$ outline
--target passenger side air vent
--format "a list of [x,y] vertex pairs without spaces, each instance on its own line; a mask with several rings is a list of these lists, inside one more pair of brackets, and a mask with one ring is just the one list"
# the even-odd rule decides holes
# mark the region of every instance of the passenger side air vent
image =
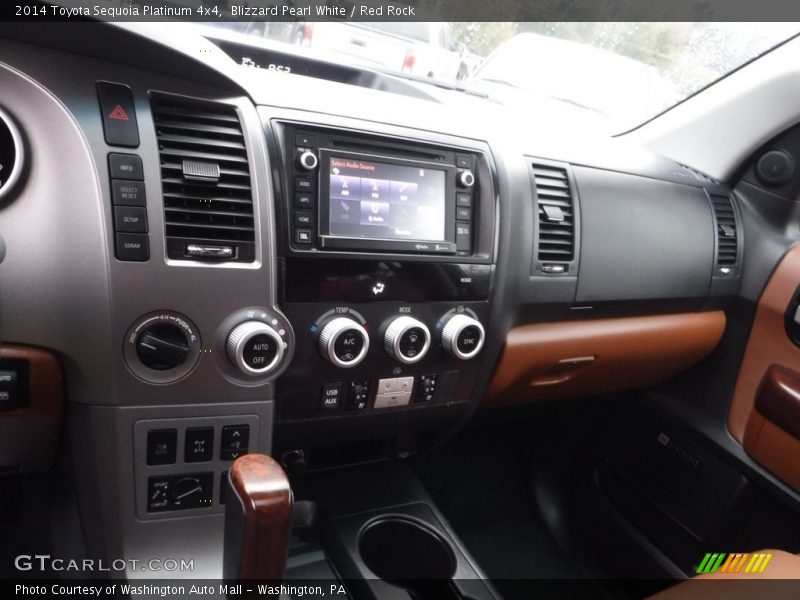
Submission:
[[735,211],[731,198],[727,196],[710,194],[716,225],[717,253],[716,263],[722,273],[728,274],[732,272],[731,268],[737,264],[738,258],[738,245],[739,233]]
[[255,258],[255,243],[253,201],[247,152],[243,132],[236,109],[229,105],[158,94],[152,97],[152,107],[160,158],[167,253],[169,258],[189,260],[253,262]]
[[539,264],[538,271],[550,274],[561,274],[569,272],[568,265],[575,259],[575,208],[567,170],[556,166],[537,164],[532,164],[533,174],[536,188],[538,233],[537,257]]

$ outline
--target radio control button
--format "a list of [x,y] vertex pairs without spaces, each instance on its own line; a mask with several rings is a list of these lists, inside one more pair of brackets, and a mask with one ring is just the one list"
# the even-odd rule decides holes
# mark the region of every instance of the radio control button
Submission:
[[465,361],[475,357],[481,350],[484,342],[485,332],[481,323],[475,319],[465,314],[456,314],[447,321],[442,329],[441,340],[443,349],[452,356]]
[[457,207],[456,212],[456,220],[461,221],[471,221],[472,216],[472,212],[470,208],[461,207]]
[[295,200],[294,204],[296,208],[305,209],[312,209],[314,206],[314,196],[308,193],[297,193],[295,196]]
[[467,169],[459,169],[457,175],[457,182],[459,187],[465,189],[471,188],[475,182],[475,177],[471,170]]
[[297,161],[299,167],[307,171],[312,171],[316,169],[319,163],[317,156],[313,152],[306,150],[299,154]]
[[295,135],[295,145],[299,147],[306,148],[312,148],[317,146],[316,135],[310,133],[296,132]]
[[459,168],[471,168],[473,164],[472,156],[467,155],[456,155],[456,166]]
[[302,244],[310,244],[312,241],[312,231],[308,229],[295,229],[295,242]]
[[313,179],[302,177],[297,177],[295,181],[295,188],[296,192],[314,192],[316,188],[316,183]]
[[424,357],[430,347],[430,333],[426,325],[420,321],[409,316],[402,316],[393,320],[387,328],[384,337],[385,351],[394,359],[406,364],[416,363]]
[[314,216],[312,212],[308,211],[297,211],[294,215],[294,222],[295,226],[302,227],[313,227],[314,223]]
[[456,203],[457,207],[472,208],[472,198],[471,194],[467,193],[459,193],[456,197]]
[[369,336],[363,326],[354,320],[346,317],[336,317],[330,321],[323,327],[319,337],[319,343],[321,354],[332,363],[343,368],[349,368],[357,365],[364,359],[369,347]]

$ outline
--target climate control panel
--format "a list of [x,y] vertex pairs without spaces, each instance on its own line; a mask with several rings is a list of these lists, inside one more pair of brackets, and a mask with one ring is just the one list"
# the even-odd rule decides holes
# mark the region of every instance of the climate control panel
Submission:
[[294,325],[296,334],[296,357],[277,383],[279,421],[385,414],[397,411],[467,403],[470,399],[485,338],[484,322],[488,321],[488,305],[482,302],[458,303],[436,302],[416,304],[378,303],[334,306],[309,319],[316,304],[291,304],[284,309]]
[[289,365],[293,338],[292,327],[284,315],[266,308],[254,307],[239,310],[229,316],[216,327],[216,333],[205,331],[205,340],[197,327],[187,316],[173,311],[157,311],[144,315],[131,325],[125,336],[123,354],[129,370],[141,380],[155,384],[168,384],[176,382],[189,375],[198,365],[202,356],[211,355],[217,358],[217,365],[227,377],[241,383],[259,382],[276,376]]

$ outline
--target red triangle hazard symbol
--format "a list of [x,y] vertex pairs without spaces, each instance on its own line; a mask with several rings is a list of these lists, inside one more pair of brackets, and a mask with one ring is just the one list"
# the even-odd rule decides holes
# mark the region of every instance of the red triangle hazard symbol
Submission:
[[118,120],[122,120],[126,121],[130,119],[127,114],[121,105],[117,104],[113,110],[108,116],[108,118]]

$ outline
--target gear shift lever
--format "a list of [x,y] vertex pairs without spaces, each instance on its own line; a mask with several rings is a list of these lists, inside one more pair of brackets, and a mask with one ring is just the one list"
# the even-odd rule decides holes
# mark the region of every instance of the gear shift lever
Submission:
[[232,465],[229,472],[229,485],[226,503],[224,541],[223,575],[226,580],[251,579],[278,581],[282,578],[286,565],[292,521],[293,496],[287,476],[279,464],[268,456],[260,454],[247,454],[237,459]]

